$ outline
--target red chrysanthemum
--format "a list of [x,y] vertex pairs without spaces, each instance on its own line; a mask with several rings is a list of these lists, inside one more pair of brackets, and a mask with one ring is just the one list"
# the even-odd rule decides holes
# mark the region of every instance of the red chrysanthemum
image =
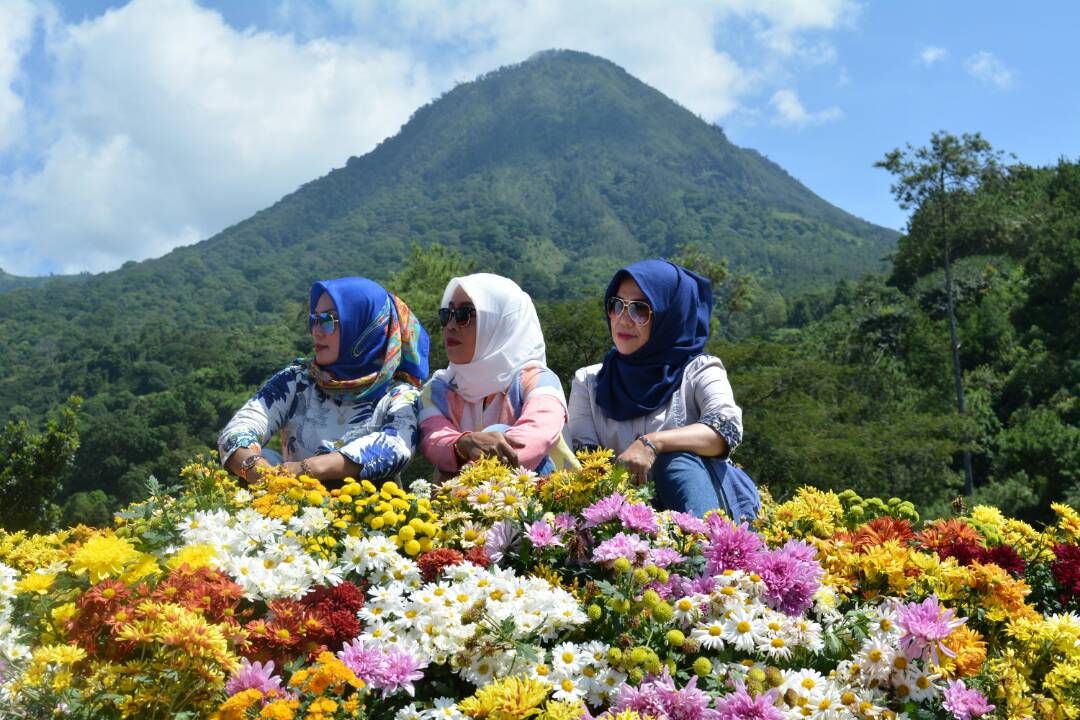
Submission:
[[113,640],[112,632],[131,620],[133,609],[139,598],[120,580],[106,579],[90,588],[77,599],[75,604],[77,612],[64,626],[69,640],[87,652],[90,657],[101,657],[113,660],[122,659],[131,649],[130,643],[118,643]]
[[465,553],[464,559],[473,564],[486,569],[489,568],[492,562],[484,546],[477,545],[471,548]]
[[1062,600],[1066,602],[1080,595],[1080,547],[1071,545],[1059,544],[1054,547],[1055,560],[1051,565],[1051,571],[1062,592]]
[[235,624],[235,609],[243,597],[243,589],[223,573],[207,567],[193,569],[186,563],[171,572],[158,586],[151,595],[152,600],[163,602],[175,602],[189,609],[200,611],[210,622]]
[[465,559],[461,552],[448,548],[440,548],[421,554],[417,561],[421,573],[426,582],[434,582],[441,574],[445,567],[461,564]]
[[1026,568],[1026,561],[1022,559],[1013,547],[1008,545],[999,545],[993,548],[984,549],[983,556],[980,560],[983,564],[995,564],[1017,577],[1023,576]]
[[935,550],[940,547],[954,543],[970,543],[982,546],[985,542],[985,539],[978,530],[959,519],[954,518],[946,520],[939,520],[928,523],[920,532],[915,535],[915,539],[927,548]]
[[960,565],[967,566],[976,561],[982,562],[984,555],[985,549],[979,545],[971,542],[956,542],[948,544],[944,544],[937,547],[936,551],[940,558],[944,559],[950,557],[955,558]]
[[362,589],[349,581],[334,587],[318,587],[307,593],[301,602],[319,622],[321,629],[317,632],[308,632],[309,637],[332,651],[340,650],[345,643],[353,639],[360,633],[361,625],[357,614],[364,604],[364,597]]

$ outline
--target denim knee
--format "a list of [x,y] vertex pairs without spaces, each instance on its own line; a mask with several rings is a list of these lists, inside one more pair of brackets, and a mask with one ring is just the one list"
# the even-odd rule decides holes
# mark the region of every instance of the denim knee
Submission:
[[724,509],[722,499],[718,494],[704,458],[691,452],[673,452],[659,454],[652,468],[652,477],[661,508],[681,512],[688,512],[700,517],[710,510]]

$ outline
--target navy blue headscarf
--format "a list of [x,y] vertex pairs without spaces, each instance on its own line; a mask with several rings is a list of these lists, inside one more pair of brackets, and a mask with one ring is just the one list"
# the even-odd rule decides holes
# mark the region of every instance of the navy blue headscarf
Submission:
[[628,276],[638,284],[653,310],[649,338],[643,346],[629,355],[622,355],[614,347],[609,351],[597,376],[596,403],[609,418],[620,421],[642,416],[666,404],[681,383],[684,370],[688,362],[702,353],[709,336],[709,326],[712,304],[711,285],[706,278],[668,261],[653,259],[632,264],[618,271],[606,290],[605,299],[616,295],[620,283]]
[[335,362],[318,370],[329,371],[338,382],[328,378],[320,378],[320,384],[355,389],[365,396],[381,395],[394,377],[419,386],[427,378],[429,341],[427,333],[411,313],[405,303],[373,281],[361,276],[314,282],[310,292],[310,308],[313,313],[319,299],[324,292],[333,300],[340,322],[339,354]]

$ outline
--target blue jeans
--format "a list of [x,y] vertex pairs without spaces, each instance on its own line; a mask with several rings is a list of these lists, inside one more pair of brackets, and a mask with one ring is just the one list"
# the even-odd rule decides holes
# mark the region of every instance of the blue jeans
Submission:
[[264,448],[260,450],[260,454],[265,458],[270,465],[275,466],[282,464],[284,462],[281,454],[273,449]]
[[[549,455],[545,455],[538,465],[533,469],[539,476],[547,476],[556,468]],[[500,432],[505,433],[511,426],[506,424],[498,423],[484,428],[483,432]]]
[[660,453],[652,468],[652,476],[661,508],[691,513],[701,518],[709,510],[722,509],[731,518],[737,522],[754,519],[760,508],[760,497],[753,482],[745,472],[725,460],[700,456],[690,452]]

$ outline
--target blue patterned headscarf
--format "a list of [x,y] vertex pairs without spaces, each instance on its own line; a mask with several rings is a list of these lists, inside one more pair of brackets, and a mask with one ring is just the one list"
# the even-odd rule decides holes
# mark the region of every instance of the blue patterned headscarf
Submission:
[[402,301],[371,280],[359,276],[315,282],[310,291],[310,307],[313,314],[319,299],[324,292],[333,300],[340,321],[339,352],[337,360],[324,368],[311,363],[322,386],[357,391],[361,396],[380,397],[394,378],[419,386],[427,378],[429,341],[427,333]]
[[702,353],[709,336],[709,324],[712,306],[711,285],[706,278],[666,260],[652,259],[632,264],[618,271],[606,290],[605,299],[615,296],[620,283],[628,276],[638,284],[653,310],[649,338],[643,346],[630,355],[622,355],[614,347],[609,351],[597,376],[596,403],[610,419],[622,421],[645,415],[666,404],[681,383],[684,370],[688,362]]

